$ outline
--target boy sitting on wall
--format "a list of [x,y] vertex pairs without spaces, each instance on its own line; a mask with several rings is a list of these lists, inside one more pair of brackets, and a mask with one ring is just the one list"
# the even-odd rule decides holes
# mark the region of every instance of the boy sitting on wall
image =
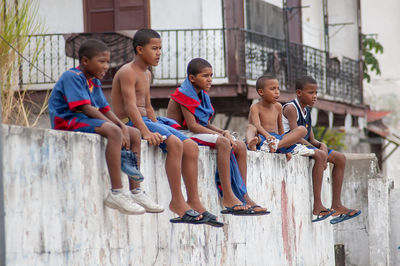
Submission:
[[[141,181],[143,177],[138,169],[137,158],[140,153],[140,134],[138,130],[125,126],[110,109],[109,105],[102,92],[100,79],[104,77],[109,67],[110,57],[109,48],[102,42],[98,40],[88,40],[79,47],[79,66],[68,70],[63,74],[55,85],[49,100],[49,110],[52,128],[55,129],[99,134],[107,139],[106,154],[106,160],[109,172],[112,188],[104,202],[106,206],[116,209],[125,214],[145,214],[145,209],[134,201],[133,194],[129,191],[124,191],[121,180],[121,168],[130,178],[130,185],[133,190],[133,180]],[[160,207],[157,211],[163,211]]]
[[304,151],[310,151],[303,146],[296,145],[306,134],[307,131],[305,127],[300,126],[285,135],[282,122],[282,105],[278,101],[280,93],[278,80],[273,76],[265,75],[258,78],[256,85],[256,89],[261,98],[259,102],[255,103],[250,107],[249,118],[249,125],[246,132],[246,142],[247,140],[249,150],[263,149],[264,145],[269,152],[284,153],[289,161],[291,157],[291,153],[299,153],[301,150],[301,154],[304,155]]
[[[297,98],[286,104],[283,108],[283,123],[285,132],[291,132],[300,127],[305,127],[307,130],[306,134],[300,142],[315,152],[313,156],[315,163],[312,171],[314,202],[313,215],[317,216],[312,222],[322,221],[330,216],[334,217],[329,223],[334,224],[351,219],[359,215],[362,211],[355,209],[349,209],[342,205],[341,200],[341,190],[343,182],[346,159],[344,154],[328,149],[325,144],[316,140],[313,133],[312,129],[310,109],[315,103],[317,99],[317,82],[309,76],[305,76],[298,79],[295,84]],[[332,181],[333,191],[331,208],[329,209],[322,204],[321,195],[323,172],[327,165],[327,161],[334,165],[332,173]]]
[[233,138],[227,130],[223,130],[210,124],[210,120],[214,114],[214,110],[207,92],[210,90],[212,82],[212,65],[204,59],[196,58],[189,62],[187,69],[187,78],[175,92],[171,95],[171,99],[168,106],[167,116],[177,122],[181,128],[190,130],[186,134],[199,144],[211,147],[217,149],[217,165],[218,169],[217,182],[221,182],[219,187],[222,197],[222,202],[226,209],[220,212],[224,214],[243,215],[264,215],[269,213],[266,209],[259,206],[252,200],[247,192],[246,184],[247,174],[247,151],[244,143]]
[[[144,139],[148,141],[150,145],[158,145],[167,153],[165,167],[169,183],[172,196],[169,207],[172,212],[176,213],[179,217],[169,220],[173,223],[206,224],[217,227],[221,227],[225,224],[217,221],[217,217],[207,211],[200,201],[198,190],[198,148],[195,142],[190,139],[174,128],[164,123],[165,119],[161,118],[156,118],[155,113],[150,100],[150,93],[151,73],[149,70],[149,66],[157,66],[161,55],[161,41],[160,36],[156,31],[149,29],[141,29],[134,34],[133,43],[135,57],[132,61],[126,64],[119,69],[114,78],[112,86],[112,104],[116,114],[120,118],[128,125],[139,129]],[[188,198],[185,202],[181,189],[181,174],[185,184]]]

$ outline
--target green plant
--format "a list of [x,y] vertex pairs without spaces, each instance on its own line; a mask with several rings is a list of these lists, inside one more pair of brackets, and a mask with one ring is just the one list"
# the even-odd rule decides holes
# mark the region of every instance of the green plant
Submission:
[[333,130],[326,128],[328,127],[320,126],[316,126],[318,127],[313,127],[313,132],[316,139],[320,141],[325,143],[329,148],[336,150],[346,149],[346,145],[343,142],[344,139],[346,134],[345,133],[338,130]]
[[[32,103],[29,105],[25,104],[30,101],[27,96],[27,88],[23,88],[20,81],[22,78],[22,72],[20,67],[23,60],[20,55],[26,50],[32,34],[41,33],[43,29],[43,25],[37,18],[38,7],[37,3],[31,0],[1,0],[0,7],[0,80],[2,111],[2,123],[10,123],[27,126],[34,126],[46,108],[46,100],[40,107],[39,115],[33,118],[32,109],[36,104]],[[40,43],[29,52],[37,58],[44,44]],[[31,62],[31,65],[35,62]]]
[[375,72],[377,76],[381,74],[381,72],[379,62],[375,56],[376,55],[380,53],[382,54],[384,50],[383,47],[377,40],[373,35],[364,35],[363,33],[362,38],[362,47],[363,65],[363,69],[364,79],[369,83],[371,79],[370,72]]

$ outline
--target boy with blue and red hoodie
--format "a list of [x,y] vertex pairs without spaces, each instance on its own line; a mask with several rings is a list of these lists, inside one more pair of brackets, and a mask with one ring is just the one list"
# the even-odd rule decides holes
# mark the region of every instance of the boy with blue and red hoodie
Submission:
[[243,215],[262,215],[270,213],[266,209],[259,206],[251,199],[247,192],[246,184],[247,170],[247,153],[246,146],[243,141],[238,141],[231,136],[229,131],[218,128],[210,124],[210,120],[214,114],[214,109],[211,103],[210,96],[206,93],[211,89],[213,71],[210,63],[203,59],[199,58],[195,58],[189,62],[187,70],[187,77],[180,87],[171,95],[171,99],[168,106],[167,117],[177,121],[180,126],[184,129],[189,129],[185,133],[200,145],[204,145],[217,149],[217,184],[222,196],[222,202],[226,209],[220,212],[224,214]]
[[[99,134],[107,139],[106,154],[106,160],[110,177],[112,189],[104,201],[106,206],[116,209],[125,214],[145,214],[145,209],[135,202],[133,194],[129,191],[124,191],[121,179],[121,168],[130,178],[130,188],[133,189],[134,182],[144,180],[138,169],[138,156],[140,152],[140,134],[138,130],[125,126],[110,109],[109,105],[102,92],[100,79],[104,77],[109,67],[110,57],[110,50],[101,40],[87,40],[79,47],[79,67],[68,69],[59,79],[52,91],[49,101],[49,110],[52,129]],[[156,210],[161,212],[163,209]]]

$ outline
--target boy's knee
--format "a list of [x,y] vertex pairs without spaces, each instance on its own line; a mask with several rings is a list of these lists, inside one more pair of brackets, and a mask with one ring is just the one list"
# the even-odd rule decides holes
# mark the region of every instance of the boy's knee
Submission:
[[237,149],[238,152],[246,152],[247,150],[246,144],[242,141],[236,141]]
[[228,138],[221,136],[219,136],[216,143],[216,147],[219,149],[230,149],[230,140]]
[[183,141],[183,146],[184,150],[187,150],[191,152],[195,152],[198,153],[199,151],[199,150],[198,146],[196,142],[190,139],[187,139]]
[[346,158],[344,154],[343,153],[335,152],[334,153],[335,157],[333,163],[338,166],[344,167],[346,163]]
[[327,159],[327,155],[325,154],[326,153],[318,149],[315,149],[314,152],[315,152],[314,157],[315,160],[318,161],[325,161]]
[[109,139],[121,139],[122,141],[122,132],[120,128],[116,125],[112,123],[108,122],[106,122],[102,125],[104,126],[105,134]]
[[165,141],[165,142],[167,146],[168,151],[182,151],[183,147],[183,144],[181,140],[174,135],[170,135]]
[[297,129],[302,136],[302,137],[306,136],[308,131],[307,130],[304,126],[300,126],[298,127],[297,128]]

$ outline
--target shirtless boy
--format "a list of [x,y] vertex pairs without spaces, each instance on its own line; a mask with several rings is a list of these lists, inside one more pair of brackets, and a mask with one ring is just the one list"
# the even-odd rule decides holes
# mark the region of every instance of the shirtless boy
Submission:
[[[140,132],[145,140],[152,145],[160,145],[163,150],[167,152],[165,166],[172,196],[169,206],[170,210],[180,216],[169,221],[175,223],[207,224],[219,227],[224,225],[217,221],[215,216],[206,211],[200,200],[198,193],[197,174],[198,176],[198,148],[196,143],[173,128],[157,120],[152,106],[150,100],[150,93],[151,73],[148,68],[151,66],[157,66],[161,55],[161,41],[160,36],[156,31],[149,29],[142,29],[137,31],[133,39],[133,44],[135,55],[134,59],[120,68],[114,78],[112,88],[112,105],[117,116],[128,125],[136,127]],[[187,203],[184,198],[181,189],[181,174],[183,177],[187,192]],[[166,139],[163,140],[164,135]]]
[[[256,85],[256,89],[261,98],[261,100],[250,107],[249,118],[249,125],[246,132],[246,139],[249,149],[252,150],[260,149],[265,140],[268,143],[270,152],[285,153],[288,160],[290,160],[292,151],[296,148],[295,144],[301,140],[306,135],[307,131],[304,127],[298,127],[285,135],[282,122],[282,105],[278,101],[280,93],[278,80],[274,77],[269,75],[264,75],[257,80]],[[276,139],[279,140],[277,147],[276,148],[273,144]]]
[[[223,130],[213,125],[209,122],[214,113],[210,98],[207,93],[210,90],[212,81],[212,66],[206,60],[199,58],[195,58],[189,62],[187,70],[187,77],[183,84],[171,95],[171,99],[168,106],[167,116],[176,121],[184,128],[189,130],[189,135],[200,145],[205,145],[217,149],[217,163],[221,185],[223,198],[222,197],[223,205],[227,208],[220,213],[238,215],[264,215],[269,213],[266,209],[259,206],[252,200],[247,192],[246,186],[247,168],[247,152],[245,144],[241,141],[235,140],[227,130]],[[237,158],[238,171],[234,171],[237,178],[238,187],[235,194],[232,188],[233,187],[230,165],[230,160],[236,162]],[[241,199],[236,195],[240,194]],[[234,150],[234,156],[231,151]],[[244,206],[242,201],[246,203]]]
[[[311,221],[316,222],[321,221],[331,216],[335,217],[329,223],[334,224],[351,219],[359,215],[362,211],[355,209],[349,209],[341,203],[341,191],[343,182],[346,159],[342,153],[328,149],[326,145],[322,142],[317,141],[314,137],[311,122],[310,107],[313,106],[317,99],[317,91],[318,87],[317,82],[311,77],[305,76],[297,79],[295,86],[297,98],[288,103],[283,107],[284,111],[283,124],[286,132],[291,132],[304,125],[307,129],[307,135],[300,141],[315,152],[313,156],[315,163],[312,172],[314,200],[313,214],[317,217]],[[327,165],[327,161],[334,165],[332,172],[332,201],[330,209],[325,207],[321,200],[321,193],[323,172]]]

